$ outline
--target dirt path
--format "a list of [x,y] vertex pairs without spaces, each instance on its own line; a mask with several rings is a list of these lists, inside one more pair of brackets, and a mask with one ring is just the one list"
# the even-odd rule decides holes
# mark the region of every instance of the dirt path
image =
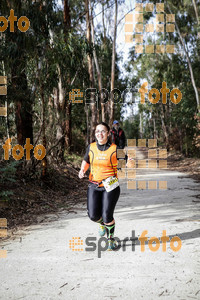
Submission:
[[[0,295],[3,300],[11,299],[15,300],[20,299],[53,299],[143,299],[147,300],[164,299],[175,300],[200,299],[200,260],[199,256],[200,246],[200,231],[199,227],[200,217],[200,184],[182,173],[167,170],[163,171],[150,170],[148,174],[140,172],[138,179],[146,180],[154,178],[158,180],[168,180],[168,190],[127,190],[125,181],[121,181],[121,195],[115,211],[116,229],[115,234],[121,241],[128,237],[126,249],[121,247],[116,252],[100,251],[104,246],[103,241],[98,241],[98,225],[88,219],[84,203],[77,206],[76,213],[61,213],[59,220],[27,227],[19,232],[14,240],[1,241],[1,248],[7,249],[7,258],[0,258],[1,278]],[[166,252],[161,251],[164,244],[160,243],[160,248],[155,252],[151,251],[147,241],[143,253],[139,241],[135,240],[135,247],[130,239],[133,230],[138,238],[144,230],[148,230],[147,237],[156,237],[161,238],[163,230],[166,230],[166,235],[171,239],[176,235],[182,240],[182,248],[176,252],[171,249],[169,241],[166,244]],[[83,246],[74,246],[78,249],[83,248],[83,251],[73,251],[69,247],[69,242],[74,237],[80,237],[83,242]],[[96,251],[85,251],[87,246],[85,241],[86,237],[93,237],[93,241],[96,245]]]

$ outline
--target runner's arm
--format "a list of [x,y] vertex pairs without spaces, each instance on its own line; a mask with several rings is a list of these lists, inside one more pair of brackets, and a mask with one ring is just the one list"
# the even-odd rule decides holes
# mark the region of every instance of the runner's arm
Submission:
[[89,147],[87,147],[85,155],[81,165],[81,168],[79,172],[79,175],[78,175],[80,179],[83,178],[90,165],[89,157],[90,145],[87,146]]
[[90,165],[89,163],[88,163],[84,160],[83,159],[81,166],[81,168],[79,172],[79,177],[80,179],[83,178]]

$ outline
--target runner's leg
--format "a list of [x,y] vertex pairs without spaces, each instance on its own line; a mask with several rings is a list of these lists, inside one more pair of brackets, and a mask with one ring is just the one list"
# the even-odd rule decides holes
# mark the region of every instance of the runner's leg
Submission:
[[102,195],[102,191],[101,191],[97,189],[95,184],[89,184],[87,194],[87,209],[88,215],[91,220],[96,222],[101,220],[102,215],[102,200],[101,202]]
[[120,192],[120,187],[117,187],[117,188],[109,192],[104,191],[103,193],[102,202],[102,214],[103,220],[107,230],[107,236],[108,238],[112,238],[114,236],[115,222],[113,216],[114,210],[117,202],[119,198]]
[[104,236],[106,232],[106,229],[103,221],[102,214],[102,200],[103,190],[105,189],[99,188],[98,189],[96,185],[89,185],[88,190],[87,205],[88,211],[88,215],[90,218],[92,220],[98,223],[99,223],[99,234],[100,236]]

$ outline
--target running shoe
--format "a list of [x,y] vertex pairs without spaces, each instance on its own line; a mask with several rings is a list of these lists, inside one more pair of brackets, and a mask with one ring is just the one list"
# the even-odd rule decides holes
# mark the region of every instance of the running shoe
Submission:
[[106,232],[106,229],[104,225],[100,224],[99,227],[99,234],[100,236],[104,236]]
[[106,250],[110,251],[115,250],[117,247],[116,241],[113,239],[108,239],[108,249]]

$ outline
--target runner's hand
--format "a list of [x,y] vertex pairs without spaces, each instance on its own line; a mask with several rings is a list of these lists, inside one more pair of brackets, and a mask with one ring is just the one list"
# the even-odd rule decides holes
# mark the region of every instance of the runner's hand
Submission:
[[78,175],[81,180],[85,175],[85,173],[82,169],[80,170]]
[[133,167],[133,162],[131,161],[135,160],[131,157],[128,157],[128,160],[126,164],[126,167],[131,168]]

